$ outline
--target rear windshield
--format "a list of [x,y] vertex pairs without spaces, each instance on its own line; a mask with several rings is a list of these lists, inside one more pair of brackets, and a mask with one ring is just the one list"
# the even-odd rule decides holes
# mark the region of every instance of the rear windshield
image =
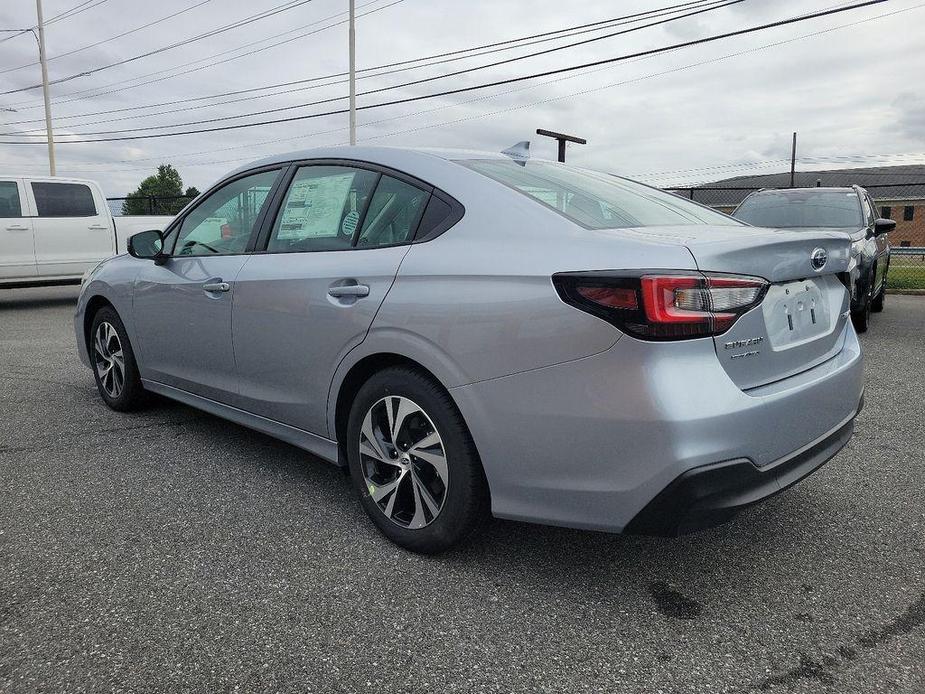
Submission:
[[781,192],[764,192],[752,195],[745,200],[734,213],[735,217],[751,225],[780,228],[814,227],[835,228],[858,227],[863,226],[859,197],[855,192],[837,191],[819,191],[809,189]]
[[737,225],[736,221],[727,216],[668,193],[615,176],[550,162],[536,161],[519,162],[514,160],[460,160],[459,164],[468,167],[520,192],[578,224],[591,229],[680,225]]

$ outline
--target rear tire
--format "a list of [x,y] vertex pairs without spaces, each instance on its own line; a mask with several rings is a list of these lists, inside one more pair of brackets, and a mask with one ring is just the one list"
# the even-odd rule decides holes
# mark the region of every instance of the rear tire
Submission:
[[489,514],[488,487],[477,451],[463,419],[446,391],[427,375],[408,367],[391,367],[374,374],[359,390],[350,409],[345,445],[352,481],[364,509],[382,533],[395,543],[411,551],[430,554],[444,551],[472,536]]
[[107,306],[98,310],[94,316],[88,340],[88,350],[98,390],[103,400],[111,409],[122,412],[134,411],[147,403],[148,395],[142,385],[134,354],[124,326],[116,311]]

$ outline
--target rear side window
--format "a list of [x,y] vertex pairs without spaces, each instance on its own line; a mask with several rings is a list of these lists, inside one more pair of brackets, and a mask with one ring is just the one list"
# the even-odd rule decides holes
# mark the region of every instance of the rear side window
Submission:
[[357,243],[357,247],[385,246],[411,242],[430,194],[422,189],[391,177],[383,175],[376,189],[365,217],[362,229]]
[[617,176],[550,162],[493,160],[462,160],[458,163],[485,175],[525,195],[582,226],[591,229],[677,225],[712,225],[737,226],[737,222],[728,216],[662,191]]
[[734,213],[735,217],[755,226],[778,228],[822,227],[827,228],[858,228],[864,225],[860,200],[855,191],[818,191],[814,189],[755,193],[744,201]]
[[31,185],[37,208],[38,217],[82,217],[95,216],[97,213],[91,190],[87,185],[71,183],[33,182]]
[[22,217],[22,211],[18,187],[16,181],[0,181],[0,218]]
[[340,166],[307,166],[299,169],[291,183],[276,219],[270,237],[267,251],[277,253],[350,249],[362,215],[368,204],[379,175],[371,171]]

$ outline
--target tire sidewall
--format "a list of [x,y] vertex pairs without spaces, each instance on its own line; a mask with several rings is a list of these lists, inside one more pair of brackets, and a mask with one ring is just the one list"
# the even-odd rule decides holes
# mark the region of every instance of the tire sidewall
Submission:
[[[481,494],[484,479],[479,460],[463,420],[447,394],[429,379],[410,369],[392,368],[375,374],[359,390],[352,405],[348,422],[345,445],[352,482],[368,515],[382,532],[396,543],[413,551],[428,553],[442,551],[464,539],[474,530],[473,514],[479,515],[483,513]],[[448,480],[444,505],[436,519],[423,528],[412,530],[400,526],[385,516],[371,497],[366,486],[359,453],[359,437],[365,415],[376,402],[387,396],[403,396],[410,399],[423,409],[436,428],[442,439],[447,460]]]
[[[106,404],[111,408],[118,411],[128,411],[134,409],[140,404],[143,392],[141,387],[140,378],[132,347],[123,323],[115,310],[110,307],[103,307],[96,312],[92,322],[87,346],[95,382],[100,395]],[[122,392],[117,398],[111,397],[106,391],[102,384],[96,368],[96,361],[94,353],[94,342],[98,328],[103,322],[109,323],[116,331],[122,346],[125,365],[125,381]]]

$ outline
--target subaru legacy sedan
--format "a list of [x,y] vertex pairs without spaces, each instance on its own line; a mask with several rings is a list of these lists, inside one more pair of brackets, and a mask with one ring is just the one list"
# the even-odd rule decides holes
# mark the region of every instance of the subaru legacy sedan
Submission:
[[186,209],[164,230],[134,235],[128,253],[102,262],[84,282],[75,316],[76,342],[106,404],[120,412],[140,407],[149,393],[160,394],[276,437],[348,469],[361,504],[381,532],[406,549],[439,552],[468,537],[490,516],[602,531],[673,535],[715,524],[797,482],[834,456],[850,438],[863,395],[862,356],[849,316],[848,270],[850,242],[842,232],[756,229],[698,204],[620,177],[512,154],[368,147],[310,150],[266,159],[234,171]]

